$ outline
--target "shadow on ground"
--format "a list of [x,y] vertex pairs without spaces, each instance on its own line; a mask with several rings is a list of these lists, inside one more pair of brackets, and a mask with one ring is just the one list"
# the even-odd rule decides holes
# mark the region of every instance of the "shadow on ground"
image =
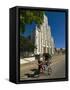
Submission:
[[25,75],[28,77],[32,77],[30,78],[34,77],[32,78],[36,77],[34,78],[39,77],[40,72],[39,71],[38,69],[32,69],[30,70],[34,73],[32,74],[26,73]]

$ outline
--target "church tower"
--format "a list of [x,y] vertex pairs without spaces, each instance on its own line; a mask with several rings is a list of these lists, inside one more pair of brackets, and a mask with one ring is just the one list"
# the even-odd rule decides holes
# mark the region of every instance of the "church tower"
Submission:
[[35,40],[34,38],[36,49],[35,47],[34,53],[37,54],[41,54],[45,53],[54,54],[54,49],[53,51],[54,46],[54,42],[52,41],[54,41],[52,36],[51,33],[51,28],[48,24],[48,19],[46,15],[44,13],[44,19],[42,24],[39,29],[36,25],[35,34],[34,33],[35,37]]

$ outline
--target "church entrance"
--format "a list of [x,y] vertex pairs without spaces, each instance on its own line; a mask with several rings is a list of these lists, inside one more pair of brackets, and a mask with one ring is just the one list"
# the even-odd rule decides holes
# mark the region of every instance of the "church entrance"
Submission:
[[43,53],[46,53],[46,47],[43,47]]

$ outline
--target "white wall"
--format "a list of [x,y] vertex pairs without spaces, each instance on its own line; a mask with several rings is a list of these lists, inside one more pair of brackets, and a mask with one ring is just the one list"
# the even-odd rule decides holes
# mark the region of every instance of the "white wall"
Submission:
[[[70,88],[70,81],[66,82],[55,82],[47,83],[31,84],[26,84],[16,85],[9,82],[8,80],[9,74],[8,76],[9,70],[8,72],[9,68],[9,8],[13,6],[19,5],[30,6],[44,7],[48,7],[52,8],[50,7],[57,8],[68,8],[70,12],[70,0],[0,0],[0,90],[39,90],[37,89],[44,90],[63,90],[61,89],[65,90],[69,90]],[[70,17],[69,20],[70,22]]]

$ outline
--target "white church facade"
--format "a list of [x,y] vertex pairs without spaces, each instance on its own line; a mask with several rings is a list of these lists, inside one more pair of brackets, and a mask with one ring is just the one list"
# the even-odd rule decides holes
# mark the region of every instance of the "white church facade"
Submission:
[[55,46],[53,36],[51,34],[51,28],[48,24],[48,19],[46,15],[44,13],[44,19],[42,24],[38,29],[37,25],[36,28],[32,33],[31,37],[33,42],[34,42],[36,48],[34,50],[34,54],[39,54],[48,53],[53,55],[54,54],[54,50]]

